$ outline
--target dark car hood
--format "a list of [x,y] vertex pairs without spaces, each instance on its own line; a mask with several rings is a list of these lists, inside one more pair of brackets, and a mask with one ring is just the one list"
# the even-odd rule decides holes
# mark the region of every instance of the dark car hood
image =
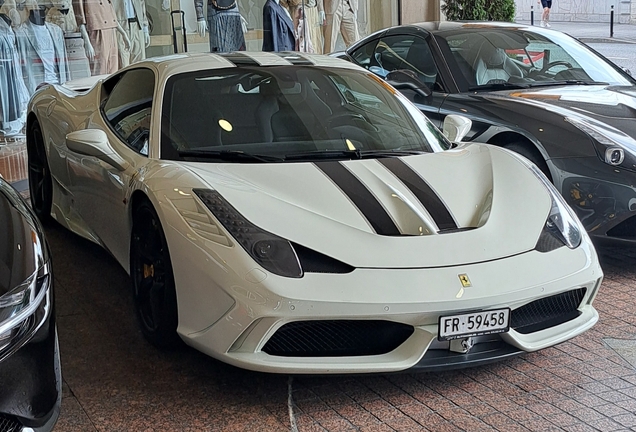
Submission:
[[523,101],[537,105],[544,109],[557,113],[563,116],[587,117],[612,126],[635,138],[636,135],[636,87],[632,86],[575,85],[563,86],[526,89],[491,93],[510,98],[518,102]]
[[42,256],[45,246],[39,243],[39,235],[31,217],[22,202],[15,201],[14,191],[9,191],[10,186],[0,180],[0,231],[0,297],[22,283],[42,265]]

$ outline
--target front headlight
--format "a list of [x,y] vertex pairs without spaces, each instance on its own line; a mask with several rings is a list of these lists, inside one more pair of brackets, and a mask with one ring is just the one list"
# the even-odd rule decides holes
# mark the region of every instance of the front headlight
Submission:
[[576,248],[581,244],[582,238],[582,229],[581,225],[573,211],[567,204],[560,194],[535,164],[528,164],[530,169],[546,188],[552,199],[552,205],[542,234],[539,242],[550,246],[546,247],[538,247],[539,250],[546,252],[554,249],[561,244],[547,241],[546,236],[550,236],[572,249]]
[[37,331],[48,316],[50,309],[50,302],[47,296],[49,292],[50,282],[48,264],[39,271],[30,276],[24,282],[0,297],[0,360],[15,351],[30,339]]
[[303,271],[298,257],[293,247],[289,241],[266,231],[253,224],[244,217],[215,190],[199,189],[193,189],[194,192],[231,235],[257,263],[270,272],[285,277],[299,278],[303,276]]
[[598,155],[601,160],[610,165],[632,170],[636,170],[636,140],[630,136],[619,130],[608,125],[587,120],[566,117],[565,120],[589,136],[593,141]]

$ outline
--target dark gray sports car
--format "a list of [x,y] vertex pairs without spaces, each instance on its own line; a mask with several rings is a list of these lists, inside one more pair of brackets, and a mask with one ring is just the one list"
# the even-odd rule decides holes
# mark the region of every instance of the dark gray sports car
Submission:
[[25,202],[13,188],[0,177],[0,432],[46,432],[51,431],[59,415],[61,396],[61,372],[53,300],[53,279],[48,249],[39,223]]
[[527,157],[546,173],[574,209],[589,232],[595,236],[636,242],[636,81],[627,73],[590,48],[567,35],[556,31],[508,23],[480,22],[430,22],[387,29],[373,34],[336,56],[345,57],[393,83],[439,126],[447,114],[462,114],[472,120],[472,129],[465,139],[503,146]]

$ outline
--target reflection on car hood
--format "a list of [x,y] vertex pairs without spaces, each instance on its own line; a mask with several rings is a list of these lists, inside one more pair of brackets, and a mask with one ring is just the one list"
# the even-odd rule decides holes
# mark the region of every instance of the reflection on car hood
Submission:
[[[386,267],[396,268],[445,266],[492,260],[533,250],[549,212],[551,200],[547,190],[519,160],[506,151],[495,147],[473,144],[457,150],[399,158],[405,171],[394,173],[379,159],[345,161],[257,164],[217,164],[187,163],[187,167],[217,191],[251,222],[272,233],[340,260],[356,267]],[[435,194],[427,198],[417,197],[398,177],[408,171],[425,180]],[[387,215],[400,231],[392,235],[378,234],[373,222]],[[458,229],[438,232],[440,205],[449,212]],[[351,183],[355,183],[381,204],[368,206],[350,191]],[[331,168],[353,174],[353,179],[334,175]],[[337,165],[324,167],[324,163]]]
[[506,95],[513,98],[517,98],[538,103],[543,107],[549,106],[570,110],[580,115],[590,117],[620,129],[632,137],[636,137],[636,87],[592,85],[586,86],[573,85],[553,87],[537,88],[525,90],[517,90],[497,93]]
[[0,297],[26,280],[38,267],[38,257],[34,249],[34,243],[38,243],[38,237],[36,231],[8,199],[2,190],[9,187],[6,183],[0,181],[0,228],[0,273]]

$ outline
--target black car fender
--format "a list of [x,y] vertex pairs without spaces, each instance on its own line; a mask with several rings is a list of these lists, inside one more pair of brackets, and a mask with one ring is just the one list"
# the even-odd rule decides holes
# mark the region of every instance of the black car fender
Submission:
[[596,150],[589,136],[565,120],[565,116],[555,110],[530,103],[513,102],[494,94],[479,94],[463,95],[455,94],[447,96],[440,110],[440,114],[444,116],[451,113],[464,115],[473,121],[474,134],[465,139],[500,145],[504,145],[523,139],[534,146],[546,160],[554,158],[597,156]]

